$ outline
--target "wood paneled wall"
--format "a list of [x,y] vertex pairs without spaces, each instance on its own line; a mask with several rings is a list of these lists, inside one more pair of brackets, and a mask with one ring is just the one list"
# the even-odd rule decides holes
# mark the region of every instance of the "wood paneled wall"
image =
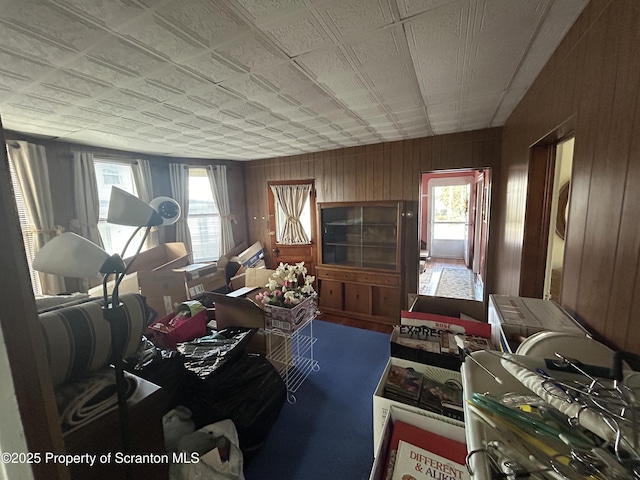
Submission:
[[570,119],[576,125],[574,158],[562,288],[562,305],[596,334],[614,346],[640,353],[640,331],[638,319],[640,312],[640,222],[640,25],[640,3],[636,0],[591,0],[505,125],[502,145],[501,186],[497,203],[503,206],[498,229],[491,232],[498,248],[493,258],[496,293],[516,294],[521,274],[521,260],[529,155],[531,146]]
[[393,200],[405,200],[405,211],[412,211],[415,215],[410,219],[405,217],[403,270],[405,274],[405,292],[415,292],[417,287],[418,246],[418,206],[421,172],[459,168],[480,167],[498,167],[501,145],[501,128],[494,128],[468,132],[340,149],[312,154],[252,161],[247,163],[245,171],[246,179],[248,231],[251,242],[259,241],[265,246],[270,246],[268,218],[267,191],[267,181],[276,180],[315,179],[318,202]]

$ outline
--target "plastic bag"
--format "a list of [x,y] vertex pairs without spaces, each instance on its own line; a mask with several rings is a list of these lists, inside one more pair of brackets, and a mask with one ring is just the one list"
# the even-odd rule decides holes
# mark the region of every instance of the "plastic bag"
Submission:
[[195,431],[195,424],[192,419],[192,413],[187,407],[179,405],[164,415],[162,419],[165,444],[166,449],[170,452],[176,450],[178,447],[178,443],[181,438]]
[[263,357],[245,354],[229,364],[213,375],[204,380],[191,377],[182,392],[181,404],[187,406],[193,413],[193,418],[197,426],[210,424],[225,419],[233,420],[239,436],[241,448],[247,461],[262,446],[275,422],[286,399],[286,388],[282,379],[271,363]]
[[175,463],[170,466],[170,480],[244,480],[243,465],[243,455],[240,449],[238,435],[234,423],[230,420],[224,420],[205,427],[183,437],[178,444],[179,451],[199,453],[199,461],[195,463]]
[[236,327],[221,330],[210,335],[196,339],[192,341],[178,344],[177,349],[184,359],[184,367],[204,380],[227,363],[232,361],[243,353],[244,347],[258,329]]
[[156,347],[151,341],[143,337],[143,344],[136,357],[125,360],[124,368],[129,372],[162,387],[165,393],[166,405],[166,411],[178,405],[178,396],[186,377],[188,375],[183,366],[183,360],[177,352]]

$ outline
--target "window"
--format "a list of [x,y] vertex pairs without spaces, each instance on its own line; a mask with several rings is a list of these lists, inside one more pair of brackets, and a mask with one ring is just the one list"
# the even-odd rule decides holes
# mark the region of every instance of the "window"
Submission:
[[13,164],[11,160],[10,149],[7,149],[9,160],[10,173],[12,181],[13,187],[23,239],[30,276],[34,294],[39,295],[43,294],[38,273],[32,269],[32,264],[36,252],[36,234],[32,225],[28,217],[22,193],[15,171]]
[[[311,226],[311,219],[310,196],[308,196],[300,216],[299,220],[306,234],[308,239],[312,239]],[[282,234],[286,220],[286,215],[278,202],[275,202],[276,216],[276,241],[281,244]]]
[[[115,253],[122,254],[122,250],[135,230],[135,227],[116,225],[107,223],[107,217],[112,186],[115,186],[133,195],[137,195],[133,174],[132,165],[128,163],[110,161],[96,158],[94,164],[99,200],[99,219],[98,226],[104,246],[105,251],[111,254]],[[144,233],[141,230],[138,234],[139,241],[132,241],[124,256],[127,257],[135,254]]]
[[464,185],[455,185],[435,186],[433,189],[434,207],[433,238],[440,240],[461,240],[465,238],[465,231],[467,228],[467,223],[469,199],[469,184]]
[[189,167],[189,211],[187,221],[191,234],[193,257],[194,262],[200,262],[217,260],[220,256],[221,228],[219,211],[214,200],[206,168]]

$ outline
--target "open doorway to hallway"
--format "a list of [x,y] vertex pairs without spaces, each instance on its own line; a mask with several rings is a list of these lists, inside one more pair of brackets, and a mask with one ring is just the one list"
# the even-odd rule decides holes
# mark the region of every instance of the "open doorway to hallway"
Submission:
[[422,173],[421,183],[419,227],[420,246],[418,294],[469,299],[480,301],[484,300],[484,280],[486,276],[486,257],[488,236],[490,185],[490,169],[461,169]]

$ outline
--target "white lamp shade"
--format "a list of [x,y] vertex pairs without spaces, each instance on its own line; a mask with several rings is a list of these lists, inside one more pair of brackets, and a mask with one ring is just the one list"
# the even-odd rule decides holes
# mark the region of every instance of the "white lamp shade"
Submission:
[[88,240],[74,233],[67,232],[53,238],[43,246],[37,253],[33,261],[33,268],[37,271],[69,277],[89,278],[98,276],[100,269],[109,256],[102,248]]
[[165,226],[173,224],[180,218],[181,212],[181,208],[177,201],[169,197],[161,196],[162,197],[157,197],[151,201],[149,205],[159,214],[163,221],[161,225]]
[[138,198],[119,188],[114,186],[112,187],[107,218],[107,223],[137,227],[161,225],[162,221],[157,212],[148,204]]

